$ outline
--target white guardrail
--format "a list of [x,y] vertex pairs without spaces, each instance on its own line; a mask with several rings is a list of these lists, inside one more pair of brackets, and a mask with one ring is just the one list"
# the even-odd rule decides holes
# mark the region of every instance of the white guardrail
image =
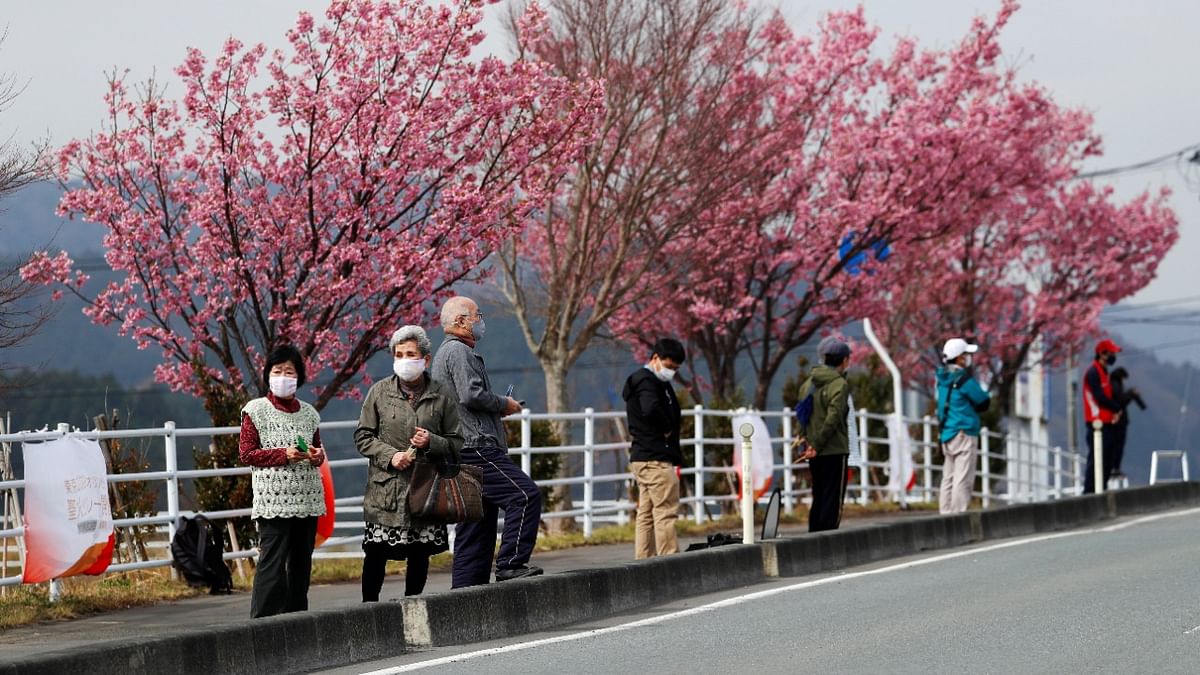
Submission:
[[[509,451],[529,474],[535,454],[561,454],[578,475],[536,481],[540,486],[579,485],[572,509],[544,512],[543,519],[573,518],[581,525],[584,536],[590,538],[597,523],[628,523],[637,505],[629,498],[632,476],[626,471],[629,442],[623,441],[625,412],[598,412],[589,408],[577,413],[552,414],[523,411],[506,419],[520,425],[520,444]],[[1010,503],[1050,499],[1080,493],[1084,457],[1058,449],[1021,442],[984,429],[982,436],[976,495],[986,509],[992,502]],[[179,470],[179,440],[204,439],[205,445],[218,436],[239,434],[239,427],[176,428],[172,421],[160,428],[105,431],[70,430],[65,424],[55,431],[22,432],[0,435],[0,443],[53,440],[66,434],[85,439],[161,439],[165,470],[109,475],[108,482],[163,481],[167,511],[140,517],[114,519],[115,527],[145,526],[166,527],[169,542],[179,515],[200,513],[213,520],[250,516],[250,509],[199,512],[180,508],[181,483],[207,477],[244,475],[252,472],[249,467]],[[941,466],[933,463],[938,427],[930,417],[904,420],[909,429],[917,484],[904,496],[886,484],[891,444],[887,436],[870,436],[871,420],[884,430],[888,416],[860,410],[856,414],[861,454],[869,460],[847,488],[847,499],[864,505],[873,500],[935,502],[940,484]],[[704,422],[740,414],[733,411],[711,410],[698,406],[682,411],[691,421],[691,438],[682,439],[685,458],[690,454],[692,466],[683,467],[683,504],[697,523],[713,517],[710,508],[717,508],[717,515],[736,512],[735,469],[729,464],[735,437],[706,438]],[[772,432],[774,483],[782,492],[784,509],[790,513],[812,493],[802,474],[808,463],[795,463],[791,446],[793,414],[786,410],[759,412]],[[318,549],[314,557],[358,557],[363,527],[361,487],[358,494],[337,497],[335,534]],[[568,425],[568,438],[582,438],[582,443],[549,447],[532,447],[534,421],[559,421]],[[327,448],[353,444],[352,436],[357,420],[322,422],[322,441]],[[170,565],[169,549],[161,543],[150,548],[164,551],[164,558],[110,565],[110,573]],[[0,522],[0,541],[16,539],[18,555],[23,546],[23,529],[10,511],[10,520]],[[330,459],[331,471],[359,470],[365,485],[366,458]],[[24,480],[0,481],[0,495],[23,491]],[[0,586],[20,584],[20,576],[0,565]],[[254,557],[258,551],[254,547],[224,553],[225,560]],[[617,440],[597,443],[597,423],[611,425],[604,437]],[[725,462],[710,466],[710,451],[718,451]],[[725,478],[715,490],[708,481]]]

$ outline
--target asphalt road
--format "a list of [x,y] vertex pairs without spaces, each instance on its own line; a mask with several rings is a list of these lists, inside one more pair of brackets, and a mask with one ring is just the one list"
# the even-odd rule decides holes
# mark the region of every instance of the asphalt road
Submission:
[[340,673],[428,671],[440,673],[707,673],[1198,673],[1200,665],[1200,508],[1121,520],[1103,527],[1007,540],[845,570],[841,573],[785,580],[684,601],[645,612],[541,634],[453,648],[442,648],[329,672]]

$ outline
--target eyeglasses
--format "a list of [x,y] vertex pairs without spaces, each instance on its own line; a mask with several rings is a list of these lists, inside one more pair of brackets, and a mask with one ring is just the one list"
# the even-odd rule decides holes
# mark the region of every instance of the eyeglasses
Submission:
[[458,315],[456,318],[463,317],[468,317],[475,316],[480,320],[484,320],[484,315],[482,311],[477,311],[473,314],[466,314],[466,313]]

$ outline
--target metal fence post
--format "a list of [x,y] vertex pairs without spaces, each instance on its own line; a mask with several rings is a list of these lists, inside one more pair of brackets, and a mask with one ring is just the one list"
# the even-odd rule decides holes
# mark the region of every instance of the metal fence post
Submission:
[[694,467],[696,472],[693,477],[694,483],[694,493],[696,500],[693,505],[693,521],[701,524],[704,520],[704,501],[705,497],[704,484],[704,419],[703,414],[704,410],[702,405],[698,404],[693,407],[694,415]]
[[594,430],[595,426],[594,409],[589,407],[585,408],[584,445],[584,538],[590,538],[593,532],[594,488],[594,445],[595,441]]
[[[530,409],[524,407],[520,413],[520,438],[522,454],[521,459],[521,464],[523,472],[532,477],[532,453],[530,452],[532,440],[532,432],[530,414]],[[561,442],[566,442],[564,438]]]
[[1100,419],[1092,422],[1093,434],[1093,466],[1094,490],[1095,494],[1102,494],[1105,490],[1103,443],[1102,431],[1103,423]]
[[864,464],[862,468],[859,472],[859,481],[860,487],[859,504],[863,506],[867,505],[869,500],[868,498],[869,480],[868,476],[869,458],[868,421],[866,416],[868,412],[866,408],[862,408],[858,417],[860,451]]
[[170,519],[168,526],[169,541],[173,541],[176,531],[176,522],[179,517],[179,489],[177,471],[178,471],[177,460],[176,425],[174,421],[167,421],[164,425],[165,457],[165,469],[168,474],[166,485],[167,493],[167,506]]
[[793,462],[792,447],[792,418],[789,410],[785,408],[782,418],[783,446],[783,462],[785,467],[783,474],[783,497],[784,507],[788,513],[794,513],[795,508],[794,487],[794,479],[792,467]]
[[1062,463],[1062,448],[1057,446],[1052,449],[1054,457],[1054,492],[1056,500],[1063,498]]
[[923,445],[924,450],[923,457],[924,467],[923,471],[924,483],[924,502],[931,502],[932,476],[932,431],[931,418],[927,415],[922,417]]
[[[56,603],[61,600],[62,592],[62,584],[61,580],[57,578],[52,578],[48,584],[48,599],[50,603]],[[70,425],[67,423],[58,423],[57,427],[57,431],[65,437],[70,431]]]
[[1023,456],[1026,468],[1027,501],[1032,502],[1036,501],[1038,497],[1037,492],[1037,484],[1035,483],[1036,461],[1035,443],[1033,438],[1031,437],[1024,441],[1025,450]]
[[981,431],[980,437],[981,441],[980,459],[981,465],[980,473],[981,479],[981,491],[982,495],[981,500],[983,508],[988,508],[990,503],[990,439],[988,430],[985,426]]

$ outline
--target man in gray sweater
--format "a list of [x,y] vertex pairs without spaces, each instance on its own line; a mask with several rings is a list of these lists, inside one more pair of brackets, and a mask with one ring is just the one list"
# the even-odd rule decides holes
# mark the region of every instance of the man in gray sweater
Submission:
[[458,400],[460,430],[464,439],[460,461],[482,468],[484,474],[483,489],[484,516],[479,522],[457,524],[451,586],[457,588],[489,583],[499,511],[504,510],[504,526],[499,550],[495,555],[496,581],[502,581],[542,574],[542,568],[527,565],[536,541],[542,506],[541,494],[535,483],[508,456],[503,417],[520,411],[521,405],[512,398],[493,393],[482,357],[475,350],[476,343],[483,338],[485,323],[476,303],[468,297],[458,296],[446,301],[441,310],[441,321],[446,337],[433,359],[430,376],[452,390]]

